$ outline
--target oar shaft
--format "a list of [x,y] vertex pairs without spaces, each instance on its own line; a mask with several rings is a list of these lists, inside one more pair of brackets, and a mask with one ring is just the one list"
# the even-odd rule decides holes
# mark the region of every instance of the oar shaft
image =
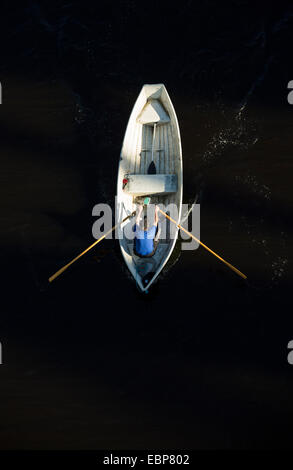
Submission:
[[114,226],[109,230],[101,237],[92,244],[85,250],[67,264],[60,269],[54,274],[49,278],[49,282],[51,282],[54,280],[76,261],[89,251],[100,242],[120,225],[124,222],[131,217],[135,215],[135,212],[134,212],[125,218],[120,222]]
[[220,260],[236,273],[241,277],[244,279],[247,279],[247,276],[245,275],[240,271],[213,251],[207,246],[203,243],[191,233],[184,228],[168,215],[159,208],[159,210],[165,217],[171,221],[179,228],[187,234],[196,241],[208,251],[218,258]]

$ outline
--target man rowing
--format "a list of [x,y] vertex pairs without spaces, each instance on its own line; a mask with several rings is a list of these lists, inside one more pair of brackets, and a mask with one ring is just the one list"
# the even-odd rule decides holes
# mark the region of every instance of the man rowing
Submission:
[[138,211],[134,228],[135,235],[134,244],[134,251],[135,255],[143,258],[153,256],[156,250],[158,242],[155,238],[157,232],[158,224],[158,208],[156,205],[155,212],[155,219],[153,225],[149,227],[147,216],[144,216],[142,227],[144,229],[140,228],[141,215],[144,207],[140,204]]

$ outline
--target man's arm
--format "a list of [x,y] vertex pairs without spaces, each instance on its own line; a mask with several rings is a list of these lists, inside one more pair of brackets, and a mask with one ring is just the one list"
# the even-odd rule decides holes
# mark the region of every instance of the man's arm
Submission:
[[141,215],[143,208],[143,207],[144,206],[140,205],[137,213],[136,220],[136,225],[139,226],[139,223],[141,219]]
[[158,206],[156,206],[155,209],[155,218],[154,225],[157,226],[158,224],[158,219],[159,221],[158,214]]

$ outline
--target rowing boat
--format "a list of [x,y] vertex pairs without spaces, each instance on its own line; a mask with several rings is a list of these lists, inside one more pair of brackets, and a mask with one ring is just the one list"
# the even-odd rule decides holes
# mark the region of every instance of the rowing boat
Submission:
[[[164,84],[153,84],[143,86],[131,113],[126,130],[120,156],[118,172],[116,206],[116,216],[118,224],[128,215],[135,211],[138,203],[148,196],[152,203],[148,209],[150,213],[155,203],[167,209],[167,213],[179,224],[181,216],[183,183],[182,178],[182,153],[179,127],[174,108]],[[157,248],[153,256],[149,258],[140,258],[133,252],[134,244],[131,228],[134,222],[133,220],[120,225],[119,240],[122,255],[128,268],[141,291],[146,292],[157,278],[170,257],[175,245],[178,234],[178,228],[164,219],[159,224],[161,234]]]

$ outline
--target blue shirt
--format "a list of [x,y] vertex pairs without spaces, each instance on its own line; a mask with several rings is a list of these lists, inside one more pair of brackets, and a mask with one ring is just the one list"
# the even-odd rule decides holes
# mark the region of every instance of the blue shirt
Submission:
[[157,227],[154,225],[148,230],[146,231],[138,229],[140,228],[136,225],[135,225],[133,230],[136,232],[135,243],[136,252],[140,255],[144,256],[149,254],[153,251],[154,247],[154,242],[153,242],[156,232]]

